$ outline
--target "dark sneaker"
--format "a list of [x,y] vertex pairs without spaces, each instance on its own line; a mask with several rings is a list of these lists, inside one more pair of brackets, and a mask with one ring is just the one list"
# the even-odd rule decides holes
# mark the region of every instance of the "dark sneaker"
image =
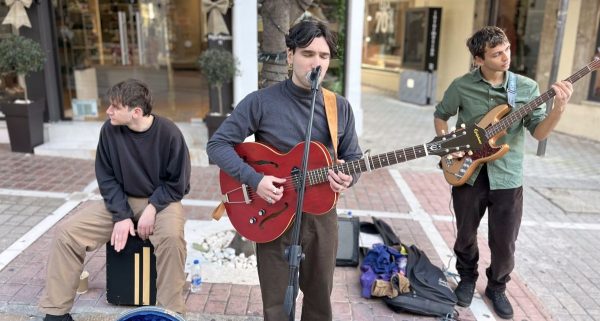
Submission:
[[475,281],[469,280],[461,280],[456,288],[454,292],[457,298],[457,305],[463,307],[467,307],[471,304],[475,289],[476,284]]
[[54,315],[46,314],[43,320],[44,321],[74,321],[74,320],[68,312],[67,314],[56,316],[58,315]]
[[505,291],[494,291],[486,287],[485,294],[493,303],[494,310],[498,316],[504,319],[511,319],[513,316],[513,309],[510,302],[505,294]]

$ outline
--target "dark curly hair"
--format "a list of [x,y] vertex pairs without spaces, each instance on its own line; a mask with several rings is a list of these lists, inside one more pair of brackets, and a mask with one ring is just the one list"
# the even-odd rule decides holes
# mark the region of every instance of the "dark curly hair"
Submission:
[[484,59],[484,57],[486,46],[489,46],[489,48],[493,48],[497,46],[508,42],[508,39],[504,31],[498,27],[494,26],[486,26],[476,32],[467,40],[466,44],[469,50],[473,57],[479,57]]
[[307,18],[302,20],[290,28],[288,35],[285,38],[287,47],[294,52],[296,48],[307,48],[313,40],[318,37],[323,37],[327,44],[330,50],[330,54],[332,58],[337,58],[337,39],[326,24],[318,20],[311,18]]
[[144,116],[150,115],[152,108],[152,97],[148,86],[142,81],[135,79],[128,79],[112,86],[106,93],[106,97],[110,103],[114,106],[121,104],[129,109],[137,107],[141,108]]

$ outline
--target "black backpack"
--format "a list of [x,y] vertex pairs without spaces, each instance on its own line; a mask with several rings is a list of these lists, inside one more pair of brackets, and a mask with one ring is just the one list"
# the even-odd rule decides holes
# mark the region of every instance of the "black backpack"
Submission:
[[454,314],[454,307],[457,302],[457,298],[453,292],[449,287],[445,276],[441,269],[431,263],[426,254],[414,245],[408,247],[404,245],[408,253],[408,257],[406,275],[410,282],[410,286],[411,292],[402,294],[393,298],[384,297],[385,303],[392,309],[397,312],[404,311],[423,315],[453,318]]

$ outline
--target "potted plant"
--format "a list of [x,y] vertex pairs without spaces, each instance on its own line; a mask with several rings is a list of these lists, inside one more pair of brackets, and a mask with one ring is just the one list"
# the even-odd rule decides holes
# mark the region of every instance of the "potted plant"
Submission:
[[217,104],[209,109],[214,112],[209,113],[205,119],[206,124],[208,128],[209,138],[213,134],[227,116],[231,108],[232,97],[223,97],[223,85],[231,82],[234,76],[238,74],[237,61],[230,51],[218,48],[212,48],[203,52],[198,61],[198,66],[209,84],[210,88],[209,92],[211,105]]
[[[29,101],[24,80],[27,75],[33,72],[42,70],[45,60],[44,52],[38,43],[30,39],[17,35],[12,35],[0,42],[0,75],[2,82],[1,90],[6,101],[0,103],[0,109],[5,115],[12,151],[32,153],[35,146],[43,143],[43,114],[45,107],[45,100]],[[21,97],[25,99],[15,99]],[[19,79],[18,83],[15,79]]]

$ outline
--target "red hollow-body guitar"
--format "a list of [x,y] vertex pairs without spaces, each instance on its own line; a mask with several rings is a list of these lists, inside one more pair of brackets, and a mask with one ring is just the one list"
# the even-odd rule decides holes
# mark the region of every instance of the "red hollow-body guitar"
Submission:
[[[282,199],[271,205],[257,195],[251,187],[236,180],[221,170],[220,175],[220,187],[225,208],[232,225],[242,236],[259,243],[269,242],[279,237],[288,229],[295,215],[298,191],[301,181],[301,163],[305,143],[300,143],[285,155],[275,149],[263,144],[254,142],[246,142],[236,146],[235,150],[241,158],[258,172],[286,179]],[[465,129],[461,134],[453,133],[439,137],[428,143],[373,156],[368,156],[361,159],[340,164],[334,164],[328,151],[324,145],[318,142],[311,142],[308,163],[308,170],[305,180],[305,192],[303,204],[303,211],[308,214],[321,215],[331,210],[337,202],[338,194],[332,191],[327,178],[329,169],[350,174],[365,172],[384,167],[431,155],[442,156],[455,151],[465,151],[477,146],[477,140],[472,140],[467,133],[481,128],[474,126]]]
[[[478,165],[495,160],[506,154],[509,150],[509,145],[505,144],[497,146],[496,141],[506,134],[506,130],[513,124],[522,119],[536,108],[554,96],[555,92],[551,89],[519,108],[511,112],[512,107],[506,104],[496,106],[485,115],[479,122],[477,126],[485,129],[477,131],[469,132],[468,135],[479,135],[476,137],[471,137],[471,139],[477,139],[480,144],[474,144],[473,147],[465,157],[457,158],[445,158],[441,160],[440,166],[448,183],[454,186],[459,186],[464,184],[474,172]],[[600,67],[600,59],[597,58],[565,80],[573,84],[578,80],[590,72]],[[462,132],[460,128],[457,132]]]

